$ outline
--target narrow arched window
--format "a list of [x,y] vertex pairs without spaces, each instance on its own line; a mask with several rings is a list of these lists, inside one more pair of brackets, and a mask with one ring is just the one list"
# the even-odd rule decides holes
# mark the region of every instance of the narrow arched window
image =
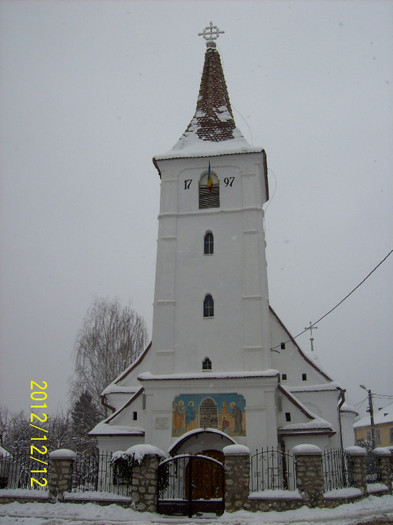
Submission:
[[207,357],[206,356],[202,363],[202,369],[205,370],[211,370],[212,368],[212,364],[211,360]]
[[204,240],[204,253],[205,255],[209,255],[214,253],[214,237],[212,233],[213,232],[208,231],[205,235]]
[[212,296],[209,294],[205,296],[205,297],[203,305],[203,315],[205,318],[208,317],[213,317],[214,315],[214,302]]
[[220,206],[219,179],[213,172],[209,171],[201,176],[199,183],[199,208],[212,208]]

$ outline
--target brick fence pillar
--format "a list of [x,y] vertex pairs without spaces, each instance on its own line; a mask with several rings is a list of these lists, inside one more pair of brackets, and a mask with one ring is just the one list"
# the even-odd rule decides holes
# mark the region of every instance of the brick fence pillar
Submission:
[[243,509],[248,498],[249,494],[250,462],[250,451],[248,447],[241,445],[230,445],[223,448],[225,460],[225,509],[228,513]]
[[308,444],[295,446],[292,452],[296,459],[296,485],[304,500],[307,506],[312,507],[322,506],[323,502],[323,489],[324,487],[322,469],[322,452],[320,448],[314,445]]
[[389,449],[380,447],[382,448],[377,448],[373,450],[373,454],[374,454],[378,457],[381,474],[381,483],[386,485],[390,493],[392,492],[391,465],[391,453]]
[[59,449],[52,452],[49,455],[51,462],[49,484],[49,502],[64,501],[64,492],[71,490],[72,481],[73,467],[76,456],[75,452],[68,449]]
[[353,486],[361,490],[364,497],[368,494],[366,474],[366,457],[367,453],[365,449],[361,447],[357,446],[350,446],[345,449],[346,454],[350,457],[351,470],[351,474]]

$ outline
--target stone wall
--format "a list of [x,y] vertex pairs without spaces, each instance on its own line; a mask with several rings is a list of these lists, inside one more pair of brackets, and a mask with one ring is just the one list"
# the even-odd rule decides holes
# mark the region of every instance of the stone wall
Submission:
[[[366,471],[366,451],[358,446],[348,447],[345,451],[350,458],[349,462],[353,486],[342,491],[336,490],[324,494],[324,486],[322,466],[322,451],[314,445],[301,445],[294,448],[293,453],[296,458],[296,490],[268,490],[257,493],[249,494],[250,468],[250,452],[247,447],[240,445],[230,445],[223,449],[225,461],[225,511],[232,512],[243,509],[251,511],[290,510],[306,505],[310,507],[335,507],[341,504],[355,501],[367,496],[369,487],[371,492],[371,485],[367,486]],[[136,511],[157,512],[158,474],[158,466],[163,454],[149,450],[142,458],[138,458],[132,465],[131,503]],[[64,493],[71,490],[72,474],[76,454],[69,450],[62,449],[50,453],[51,464],[49,480],[49,502],[65,501]],[[392,455],[388,449],[376,449],[374,452],[379,460],[381,471],[380,487],[374,487],[373,495],[378,490],[379,494],[392,493],[391,471]],[[9,498],[5,493],[4,497],[0,496],[0,502],[9,502]],[[43,493],[35,494],[42,501]]]

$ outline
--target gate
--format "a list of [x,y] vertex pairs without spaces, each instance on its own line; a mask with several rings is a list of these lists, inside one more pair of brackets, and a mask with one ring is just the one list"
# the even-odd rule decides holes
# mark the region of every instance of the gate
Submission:
[[190,517],[199,512],[214,512],[221,515],[224,511],[224,492],[225,480],[223,464],[217,460],[203,455],[179,455],[161,462],[158,468],[158,512],[162,514],[175,515],[186,515]]

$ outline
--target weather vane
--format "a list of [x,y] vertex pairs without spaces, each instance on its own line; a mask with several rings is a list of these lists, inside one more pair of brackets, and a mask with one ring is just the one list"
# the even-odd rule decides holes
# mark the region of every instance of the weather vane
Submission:
[[208,47],[215,47],[216,45],[214,41],[217,40],[220,34],[224,34],[224,31],[220,31],[218,27],[211,22],[210,21],[210,25],[205,27],[203,31],[204,32],[198,33],[198,36],[203,36],[203,37],[206,41],[207,48]]

